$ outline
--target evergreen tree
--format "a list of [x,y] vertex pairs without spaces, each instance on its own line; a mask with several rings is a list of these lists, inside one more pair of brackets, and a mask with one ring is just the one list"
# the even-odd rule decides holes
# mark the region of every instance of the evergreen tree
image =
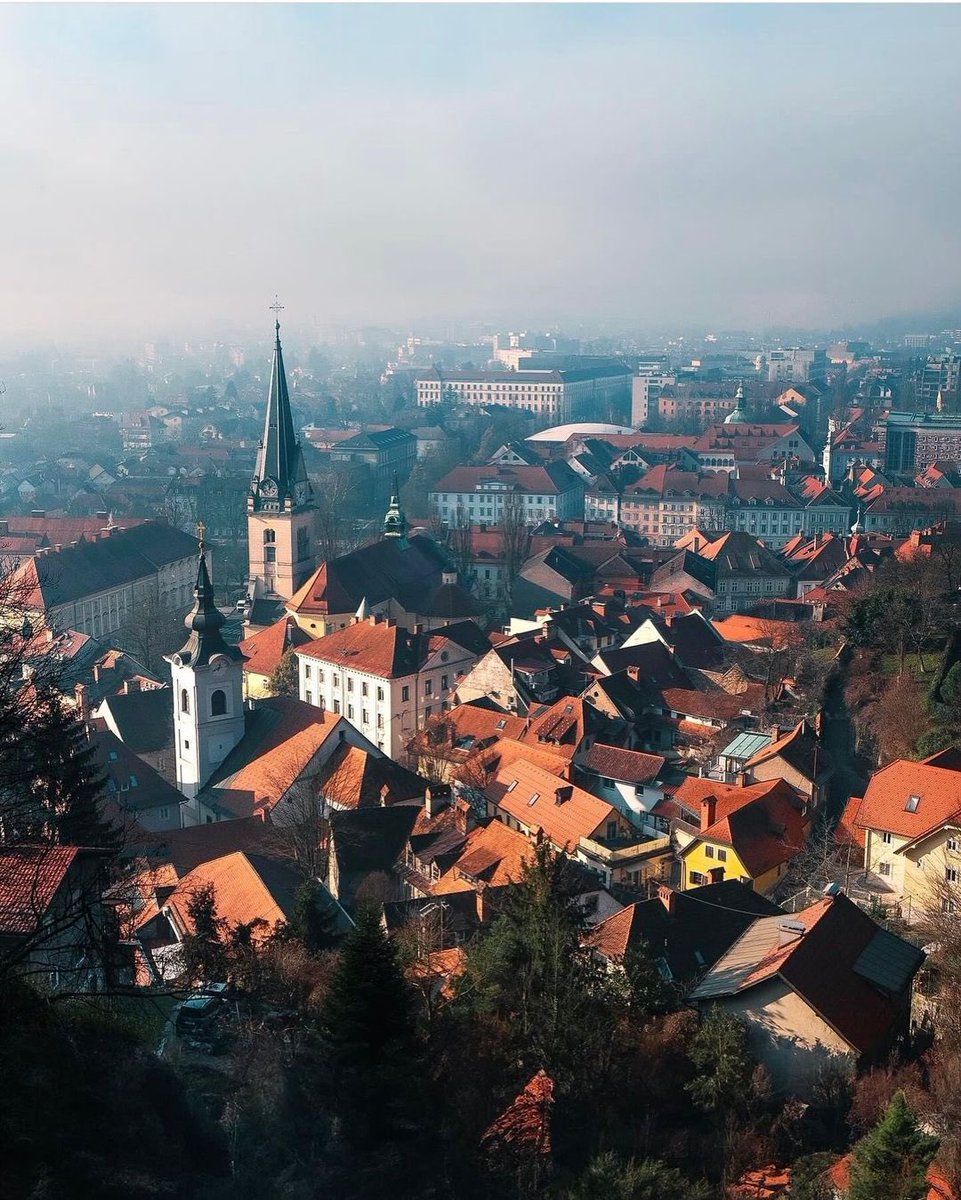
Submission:
[[595,1158],[572,1187],[563,1192],[563,1200],[707,1200],[710,1193],[706,1183],[689,1181],[676,1169],[656,1160],[648,1159],[623,1161],[612,1153],[604,1153]]
[[893,1097],[882,1120],[859,1144],[855,1150],[852,1164],[849,1200],[924,1200],[928,1193],[927,1171],[939,1146],[939,1139],[921,1132],[902,1091],[898,1090]]
[[226,923],[217,912],[215,889],[212,884],[206,884],[195,891],[188,901],[187,910],[193,930],[183,938],[181,949],[184,977],[188,983],[207,982],[225,982],[228,971],[228,958],[225,940]]
[[306,948],[314,953],[331,948],[335,945],[337,938],[336,918],[334,904],[323,888],[311,879],[304,883],[298,891],[295,901],[295,906],[287,928],[289,935],[300,941]]
[[276,669],[269,678],[267,685],[272,696],[298,696],[299,688],[298,662],[295,650],[291,647],[285,651]]
[[120,835],[100,814],[104,780],[95,761],[95,750],[87,740],[83,725],[70,714],[53,688],[48,688],[33,704],[29,723],[15,751],[8,756],[15,772],[26,776],[21,793],[19,823],[15,817],[11,825],[18,825],[22,837],[65,844],[115,849]]
[[742,1110],[749,1095],[753,1065],[748,1054],[744,1027],[737,1019],[715,1007],[703,1021],[688,1050],[688,1055],[699,1074],[685,1086],[698,1108],[717,1115],[730,1114]]

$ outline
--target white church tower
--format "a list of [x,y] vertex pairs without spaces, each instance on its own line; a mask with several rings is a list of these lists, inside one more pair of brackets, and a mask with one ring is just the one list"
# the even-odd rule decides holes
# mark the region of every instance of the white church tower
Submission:
[[184,622],[190,633],[186,643],[178,652],[166,657],[172,668],[177,787],[194,803],[184,807],[185,824],[195,824],[201,821],[201,808],[195,796],[244,735],[243,664],[245,657],[238,647],[227,645],[220,631],[226,620],[214,603],[213,590],[207,567],[203,537],[204,527],[200,525],[199,561],[194,605]]

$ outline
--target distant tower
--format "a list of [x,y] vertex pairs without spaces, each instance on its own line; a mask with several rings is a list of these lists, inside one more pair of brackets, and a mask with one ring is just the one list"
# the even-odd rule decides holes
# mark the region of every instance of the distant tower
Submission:
[[827,427],[827,436],[822,458],[822,464],[826,483],[829,487],[832,483],[833,459],[833,448],[835,440],[840,430],[839,422],[833,417],[829,417]]
[[743,389],[743,385],[739,382],[735,395],[735,408],[727,416],[724,421],[725,424],[735,424],[748,422],[749,418],[744,406],[745,401]]
[[940,414],[944,412],[945,410],[943,395],[942,391],[939,387],[937,394],[936,401],[936,412]]
[[393,487],[389,506],[384,522],[384,538],[406,538],[407,530],[406,518],[399,505],[399,491],[396,473],[393,479]]
[[301,446],[295,436],[279,333],[280,327],[276,320],[274,350],[265,425],[247,503],[250,590],[254,596],[269,595],[289,599],[316,568],[315,508],[313,502],[313,490],[307,475]]
[[[186,643],[179,651],[166,657],[172,669],[177,786],[191,801],[244,735],[243,664],[245,657],[238,647],[227,645],[221,632],[226,619],[214,603],[213,590],[207,568],[203,536],[204,528],[200,525],[199,561],[194,605],[184,622],[190,633]],[[188,823],[197,823],[200,812],[195,804],[186,809]]]

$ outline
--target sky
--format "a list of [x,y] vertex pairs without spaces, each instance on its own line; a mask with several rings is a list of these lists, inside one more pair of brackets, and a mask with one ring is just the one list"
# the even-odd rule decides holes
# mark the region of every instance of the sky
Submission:
[[643,329],[704,324],[705,329],[837,326],[911,312],[961,309],[961,90],[950,65],[961,34],[961,8],[953,5],[227,5],[0,5],[0,338],[80,344],[86,339],[260,329],[278,292],[288,321],[304,326],[382,324],[414,330],[430,322],[479,321],[500,328],[577,328],[608,323]]

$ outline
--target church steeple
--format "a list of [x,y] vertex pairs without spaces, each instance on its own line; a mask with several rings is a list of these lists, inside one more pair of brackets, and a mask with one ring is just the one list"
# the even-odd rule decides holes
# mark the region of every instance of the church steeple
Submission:
[[248,503],[248,510],[254,512],[283,512],[309,504],[313,496],[300,445],[295,434],[281,344],[279,320],[275,320],[275,339],[264,432],[260,445]]
[[384,537],[405,538],[407,531],[407,525],[406,518],[399,504],[399,490],[397,476],[395,472],[393,479],[392,495],[384,523]]
[[197,579],[194,591],[195,603],[183,622],[190,633],[186,643],[177,654],[181,664],[193,667],[207,665],[214,655],[221,654],[232,660],[242,660],[243,656],[238,647],[228,645],[224,640],[221,632],[226,619],[214,602],[214,593],[207,566],[204,537],[205,527],[202,521],[198,526],[199,551]]

